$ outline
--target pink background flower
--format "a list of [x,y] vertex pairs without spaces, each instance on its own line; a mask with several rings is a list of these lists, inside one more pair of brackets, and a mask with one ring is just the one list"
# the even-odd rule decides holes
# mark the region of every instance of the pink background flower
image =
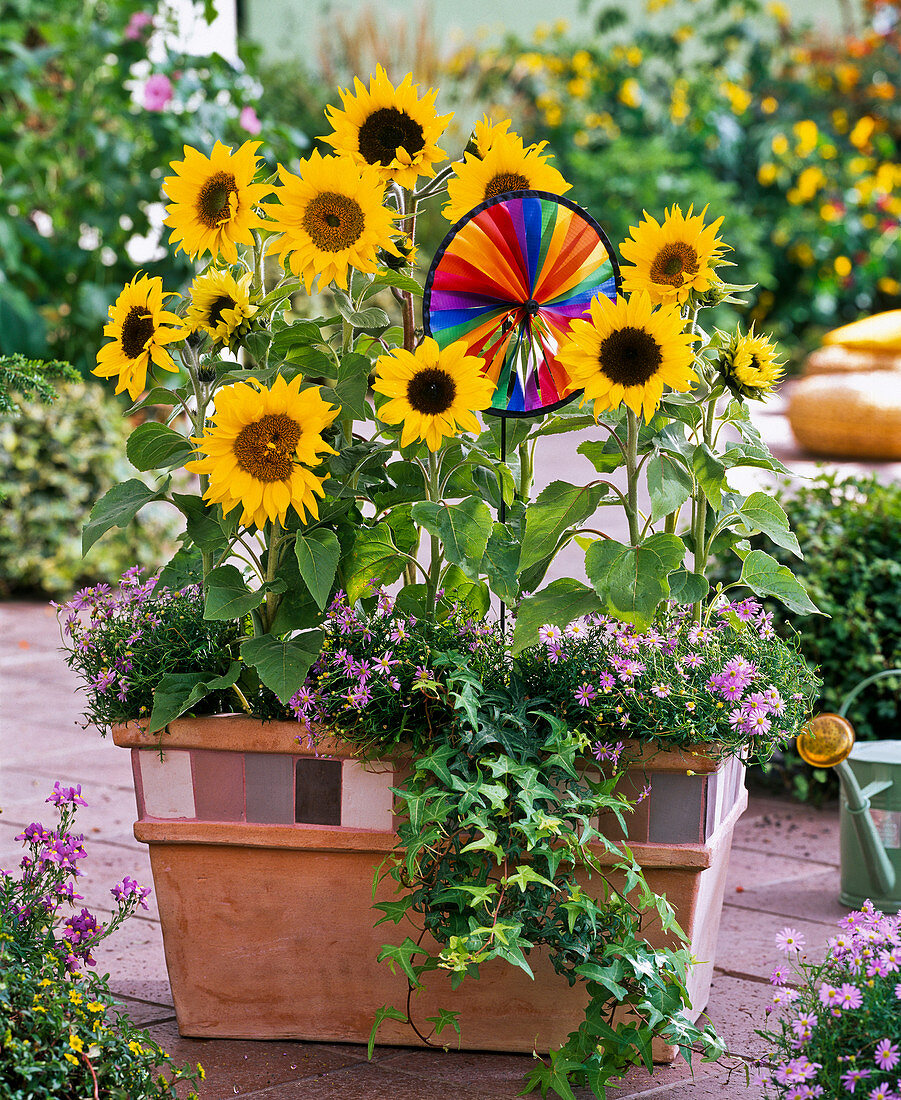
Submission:
[[143,105],[146,110],[160,112],[164,110],[173,97],[173,86],[166,74],[154,74],[148,80],[144,88],[143,97]]

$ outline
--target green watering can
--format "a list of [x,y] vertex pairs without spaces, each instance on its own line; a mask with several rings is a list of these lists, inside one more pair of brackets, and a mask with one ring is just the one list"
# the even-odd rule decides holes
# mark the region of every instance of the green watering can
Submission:
[[901,669],[881,672],[862,681],[846,696],[837,714],[821,714],[811,720],[796,740],[798,752],[807,763],[818,768],[834,767],[841,784],[840,816],[841,888],[839,901],[855,910],[868,898],[882,912],[895,913],[901,910],[901,740],[886,740],[855,744],[855,732],[846,715],[851,703],[867,686],[886,676],[901,676]]

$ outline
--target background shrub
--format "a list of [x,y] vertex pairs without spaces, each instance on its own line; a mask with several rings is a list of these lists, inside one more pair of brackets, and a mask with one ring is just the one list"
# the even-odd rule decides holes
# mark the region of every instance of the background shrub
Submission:
[[[901,667],[901,483],[882,484],[875,476],[851,477],[821,471],[811,482],[783,486],[777,494],[806,557],[800,562],[780,547],[760,546],[792,568],[824,615],[793,616],[774,606],[776,629],[785,636],[797,629],[805,657],[819,669],[823,684],[818,710],[837,712],[846,694],[861,680],[880,671]],[[861,740],[898,739],[901,720],[901,677],[887,678],[869,686],[853,703],[848,716]],[[823,791],[828,773],[810,769],[790,750],[774,757],[778,781],[805,799]],[[725,564],[719,580],[728,576]]]
[[81,530],[97,500],[113,485],[135,475],[125,456],[125,443],[131,427],[116,402],[110,401],[101,386],[91,383],[62,385],[58,399],[50,406],[37,402],[21,402],[23,414],[15,420],[0,421],[0,597],[22,594],[68,595],[75,587],[116,576],[133,563],[155,567],[171,556],[176,527],[166,507],[156,513],[149,507],[125,530],[115,529],[97,543],[83,561],[81,550]]

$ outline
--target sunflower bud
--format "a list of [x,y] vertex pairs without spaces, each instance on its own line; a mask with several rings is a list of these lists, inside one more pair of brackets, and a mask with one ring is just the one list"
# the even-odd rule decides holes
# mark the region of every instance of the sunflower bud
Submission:
[[404,236],[394,241],[394,245],[400,255],[395,255],[384,249],[378,249],[377,254],[378,262],[392,271],[399,272],[413,263],[415,259],[416,249],[408,237]]
[[716,364],[725,384],[736,397],[758,400],[765,400],[772,392],[784,375],[784,365],[777,361],[777,353],[770,341],[764,336],[754,333],[753,323],[747,335],[742,335],[738,329],[719,353]]

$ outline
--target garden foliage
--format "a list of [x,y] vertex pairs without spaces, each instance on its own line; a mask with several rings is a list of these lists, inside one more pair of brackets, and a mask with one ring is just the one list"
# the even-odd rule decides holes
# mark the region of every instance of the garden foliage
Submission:
[[145,513],[131,531],[115,531],[90,560],[82,559],[80,530],[98,497],[129,475],[130,468],[123,451],[129,430],[118,409],[94,382],[60,385],[58,399],[50,406],[36,400],[20,403],[25,414],[13,420],[0,418],[0,496],[4,497],[0,517],[0,597],[18,593],[68,594],[76,586],[121,573],[131,562],[158,563],[174,533],[165,515]]
[[844,6],[857,17],[833,38],[818,37],[792,22],[791,6],[750,0],[648,0],[640,14],[631,6],[597,0],[589,6],[596,34],[576,38],[562,21],[540,28],[531,42],[508,36],[499,49],[462,48],[450,64],[450,72],[497,112],[511,112],[529,138],[546,138],[581,200],[606,222],[614,237],[625,234],[638,211],[676,202],[729,210],[724,229],[730,238],[742,241],[742,267],[759,286],[750,315],[781,335],[814,338],[824,327],[899,305],[899,175],[901,126],[901,25],[897,3],[874,0]]
[[232,64],[219,56],[199,57],[179,53],[165,7],[136,0],[1,0],[0,5],[0,353],[67,360],[84,372],[91,363],[108,308],[134,266],[128,250],[141,238],[144,269],[176,285],[186,280],[191,269],[184,259],[152,245],[159,237],[160,163],[181,152],[184,143],[245,138],[262,131],[299,150],[307,138],[292,126],[277,127],[255,113],[262,89],[243,64]]

